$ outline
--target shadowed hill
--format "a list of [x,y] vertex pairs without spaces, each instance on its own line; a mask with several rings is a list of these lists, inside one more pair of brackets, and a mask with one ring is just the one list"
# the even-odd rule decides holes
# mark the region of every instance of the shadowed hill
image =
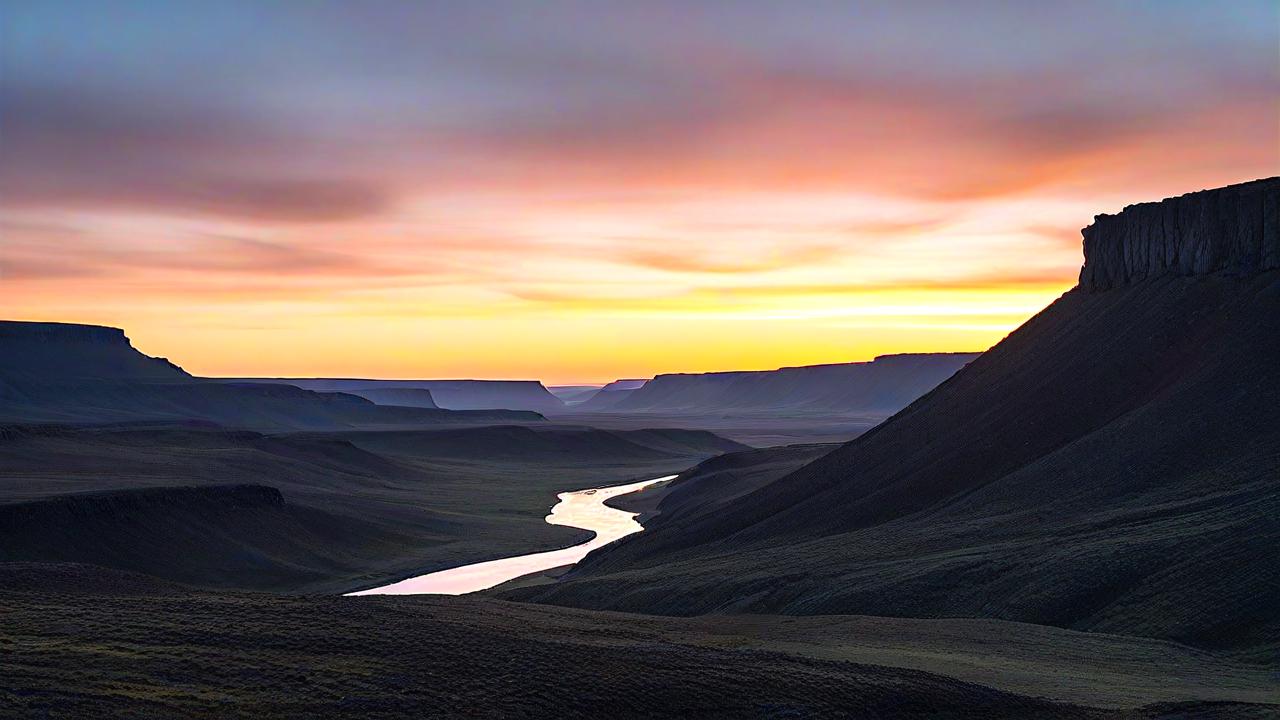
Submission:
[[[680,614],[732,611],[988,617],[1166,638],[1274,657],[1280,642],[1280,561],[1280,293],[1280,273],[1261,262],[1275,242],[1280,178],[1164,201],[1188,222],[1145,229],[1125,213],[1086,231],[1086,278],[1128,278],[1118,284],[1090,281],[1068,293],[943,384],[866,435],[707,514],[658,514],[647,531],[589,559],[566,583],[512,592],[513,596],[574,605]],[[1209,265],[1169,264],[1141,273],[1111,267],[1158,247],[1179,247],[1182,254],[1219,253]],[[1134,219],[1152,216],[1149,206],[1138,206]]]
[[66,495],[40,500],[0,505],[0,560],[91,563],[208,587],[251,585],[260,588],[286,588],[303,586],[351,569],[408,542],[407,538],[349,517],[338,517],[324,511],[287,504],[278,489],[259,485],[209,485],[198,487],[157,487]]

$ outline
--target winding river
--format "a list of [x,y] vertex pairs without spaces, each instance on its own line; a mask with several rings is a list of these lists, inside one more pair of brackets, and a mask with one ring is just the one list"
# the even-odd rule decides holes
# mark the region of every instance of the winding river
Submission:
[[545,519],[547,523],[590,530],[596,534],[590,541],[558,550],[516,556],[466,565],[409,578],[399,582],[353,593],[349,595],[394,594],[438,594],[459,595],[487,589],[519,577],[579,562],[592,551],[623,537],[642,531],[644,527],[635,520],[637,514],[609,507],[604,504],[608,499],[638,491],[657,483],[673,479],[675,474],[630,484],[559,493],[559,500]]

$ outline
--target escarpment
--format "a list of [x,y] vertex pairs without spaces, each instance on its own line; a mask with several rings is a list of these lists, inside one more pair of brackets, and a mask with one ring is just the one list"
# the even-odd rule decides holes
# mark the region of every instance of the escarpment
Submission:
[[1280,268],[1280,176],[1129,206],[1116,215],[1100,214],[1083,232],[1085,262],[1080,273],[1079,287],[1090,292],[1103,291],[1161,275],[1205,275],[1217,272],[1244,275]]
[[148,356],[137,351],[121,328],[65,323],[0,321],[0,382],[7,381],[19,383],[98,379],[106,379],[151,382],[184,382],[193,379],[186,371],[164,358]]

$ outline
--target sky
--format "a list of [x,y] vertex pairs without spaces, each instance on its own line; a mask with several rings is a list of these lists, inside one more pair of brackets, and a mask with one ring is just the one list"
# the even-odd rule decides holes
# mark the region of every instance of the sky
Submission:
[[1276,174],[1280,157],[1280,2],[799,2],[157,2],[0,0],[0,316],[122,326],[138,348],[203,375],[536,378],[551,383],[604,382],[620,377],[867,360],[881,353],[984,350],[1073,285],[1082,259],[1079,230],[1097,214],[1139,202]]

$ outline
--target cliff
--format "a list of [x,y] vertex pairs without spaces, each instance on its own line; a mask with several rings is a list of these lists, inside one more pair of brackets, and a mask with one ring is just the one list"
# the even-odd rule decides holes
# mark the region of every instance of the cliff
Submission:
[[120,328],[64,323],[0,321],[0,380],[23,381],[57,381],[105,378],[140,381],[187,381],[192,377],[181,368],[164,358],[151,357],[138,352]]
[[978,355],[971,353],[881,355],[870,362],[850,363],[783,368],[777,370],[660,375],[622,398],[609,409],[618,412],[669,412],[692,413],[733,411],[744,412],[790,412],[891,413],[897,411],[953,374]]
[[1089,292],[1103,291],[1161,275],[1203,275],[1220,272],[1245,276],[1280,267],[1280,176],[1128,206],[1116,215],[1101,214],[1082,230],[1085,260],[1079,279],[1080,288]]

